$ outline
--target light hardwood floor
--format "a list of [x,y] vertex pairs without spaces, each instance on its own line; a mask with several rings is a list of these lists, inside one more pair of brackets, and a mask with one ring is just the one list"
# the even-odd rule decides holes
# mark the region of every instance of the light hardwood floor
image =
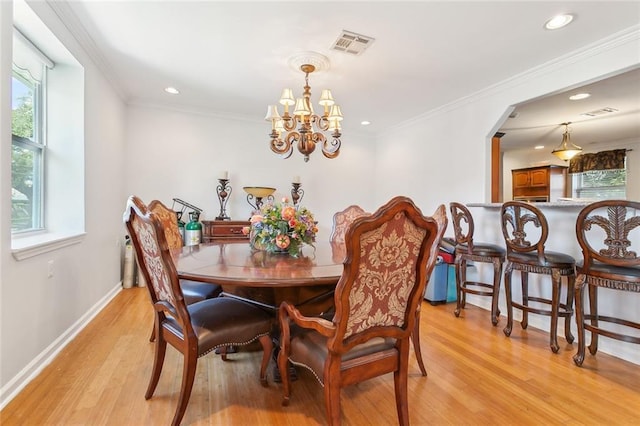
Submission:
[[[422,350],[429,376],[421,377],[412,352],[409,382],[410,421],[414,425],[538,425],[560,424],[625,425],[640,424],[640,366],[600,353],[595,357],[588,354],[583,368],[576,367],[571,358],[576,348],[562,340],[560,354],[549,351],[547,333],[531,328],[523,332],[517,323],[510,339],[503,335],[504,316],[496,328],[491,326],[488,312],[470,305],[458,318],[453,317],[453,304],[435,306],[424,303],[421,318]],[[148,341],[152,317],[145,288],[124,289],[61,354],[0,413],[0,424],[5,425],[168,425],[174,413],[180,382],[182,360],[175,350],[168,349],[163,373],[153,399],[143,399],[151,367],[153,344]],[[281,407],[281,387],[270,379],[269,388],[260,387],[258,378],[260,352],[241,352],[230,356],[233,360],[226,363],[213,353],[199,360],[195,385],[182,425],[317,425],[326,423],[322,389],[310,373],[299,371],[299,380],[293,382],[291,406]],[[342,393],[343,425],[397,425],[392,374],[344,389]]]

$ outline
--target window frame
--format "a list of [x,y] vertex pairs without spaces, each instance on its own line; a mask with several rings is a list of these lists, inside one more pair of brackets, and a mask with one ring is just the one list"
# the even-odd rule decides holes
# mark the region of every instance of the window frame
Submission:
[[[34,151],[33,180],[33,189],[31,203],[31,227],[24,229],[13,230],[13,216],[12,220],[12,235],[26,234],[45,230],[45,195],[46,139],[46,86],[47,66],[42,63],[42,81],[27,77],[31,73],[12,63],[12,76],[33,90],[33,130],[32,139],[18,136],[12,133],[12,152],[14,146]],[[13,198],[11,202],[13,208]]]
[[[572,185],[574,196],[579,199],[597,200],[616,199],[626,199],[627,195],[627,175],[626,160],[624,169],[611,169],[614,170],[624,170],[625,179],[624,184],[618,185],[607,185],[586,187],[583,185],[585,174],[593,172],[597,172],[608,171],[606,170],[596,170],[577,173],[573,173]],[[581,195],[592,193],[596,191],[604,191],[612,195],[611,196],[599,197],[585,197]],[[615,196],[611,193],[616,190],[618,191],[622,190],[624,193],[624,197]]]

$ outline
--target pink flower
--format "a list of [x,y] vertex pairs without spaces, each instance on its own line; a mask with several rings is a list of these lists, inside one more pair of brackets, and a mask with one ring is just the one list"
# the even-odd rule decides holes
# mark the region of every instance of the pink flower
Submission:
[[258,214],[256,214],[251,217],[250,221],[252,224],[257,223],[259,223],[263,221],[263,216]]
[[250,227],[246,226],[242,228],[242,232],[244,235],[248,235],[250,232]]
[[288,221],[288,223],[289,227],[294,228],[297,224],[298,222],[294,219],[296,218],[293,218]]
[[286,196],[282,198],[282,203],[286,204],[290,202],[289,201],[288,196],[287,198]]
[[296,211],[294,207],[290,206],[284,206],[282,210],[282,218],[287,221],[295,218],[295,215]]
[[290,244],[290,240],[288,236],[284,234],[281,234],[276,237],[275,242],[277,247],[282,249],[286,249]]

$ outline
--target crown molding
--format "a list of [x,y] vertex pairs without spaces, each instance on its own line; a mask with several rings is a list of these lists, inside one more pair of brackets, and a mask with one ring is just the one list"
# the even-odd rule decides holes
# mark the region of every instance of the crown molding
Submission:
[[636,25],[613,34],[607,37],[537,66],[473,93],[467,96],[463,97],[387,128],[382,134],[391,134],[398,130],[412,125],[418,122],[438,116],[479,100],[496,94],[517,86],[525,85],[530,81],[574,63],[629,43],[640,41],[640,25]]
[[105,77],[119,97],[126,103],[129,95],[121,83],[115,71],[109,62],[102,53],[94,40],[89,34],[82,22],[66,0],[46,0],[46,3],[60,20],[85,52],[96,67]]

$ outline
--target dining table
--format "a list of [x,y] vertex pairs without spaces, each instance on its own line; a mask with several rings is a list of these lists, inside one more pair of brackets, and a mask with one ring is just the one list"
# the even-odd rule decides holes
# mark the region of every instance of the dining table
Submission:
[[297,306],[304,315],[316,315],[321,313],[333,304],[332,292],[341,276],[346,252],[344,244],[325,241],[316,242],[312,245],[305,245],[298,256],[292,256],[286,253],[275,253],[254,249],[248,241],[219,241],[184,247],[173,253],[179,278],[222,285],[225,294],[241,298],[276,311],[280,303],[285,300]]

